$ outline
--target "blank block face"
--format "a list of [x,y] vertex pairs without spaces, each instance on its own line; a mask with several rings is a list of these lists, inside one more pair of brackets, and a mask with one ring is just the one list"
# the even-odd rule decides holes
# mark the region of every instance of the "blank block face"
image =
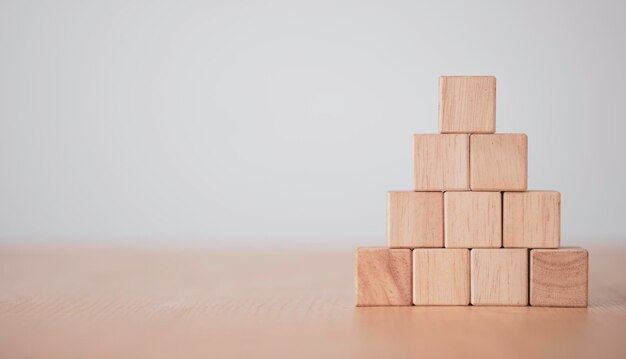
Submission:
[[407,306],[412,304],[412,282],[411,278],[412,266],[411,249],[362,248],[358,248],[356,252],[356,306]]
[[524,249],[472,249],[471,254],[471,305],[495,305],[524,306],[528,304],[528,250]]
[[413,135],[413,182],[415,191],[469,190],[469,135],[463,134],[442,135],[432,134],[421,135]]
[[413,304],[418,305],[468,305],[470,298],[470,275],[469,250],[465,249],[414,249],[413,254]]
[[443,192],[388,192],[388,209],[387,213],[388,227],[388,247],[393,248],[436,247],[443,247]]
[[494,133],[496,128],[496,78],[492,76],[446,76],[440,77],[439,90],[439,128],[441,133]]
[[588,306],[588,252],[581,248],[563,248],[559,249],[539,249],[531,250],[530,259],[530,305],[537,306],[582,307]]
[[504,192],[503,197],[503,246],[513,248],[558,248],[560,244],[560,193],[555,191],[533,191],[531,192]]
[[502,244],[502,201],[500,192],[444,192],[444,242],[446,248],[500,248]]
[[527,187],[527,167],[528,151],[527,136],[523,134],[479,134],[470,136],[470,186],[472,190],[485,191],[525,191]]

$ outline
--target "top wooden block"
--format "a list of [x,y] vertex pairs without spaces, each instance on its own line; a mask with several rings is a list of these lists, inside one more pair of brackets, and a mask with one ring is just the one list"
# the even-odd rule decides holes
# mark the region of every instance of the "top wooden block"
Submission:
[[495,133],[496,127],[495,119],[496,111],[496,78],[492,76],[441,76],[439,87],[439,125],[440,133]]

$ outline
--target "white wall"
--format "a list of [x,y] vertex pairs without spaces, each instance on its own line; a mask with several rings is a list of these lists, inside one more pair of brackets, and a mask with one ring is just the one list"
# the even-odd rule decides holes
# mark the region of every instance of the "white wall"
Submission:
[[426,1],[108,1],[0,1],[0,244],[110,241],[119,243],[290,244],[321,243],[383,245],[385,236],[385,196],[388,189],[411,189],[410,134],[437,131],[437,77],[446,74],[492,74],[498,77],[497,132],[526,132],[529,136],[529,186],[533,189],[558,189],[563,195],[563,244],[590,244],[605,238],[620,241],[626,236],[626,170],[624,166],[626,122],[626,1]]

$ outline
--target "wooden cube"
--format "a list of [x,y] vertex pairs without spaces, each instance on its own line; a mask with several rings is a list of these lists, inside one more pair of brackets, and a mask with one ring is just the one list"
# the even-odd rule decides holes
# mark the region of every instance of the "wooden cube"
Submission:
[[470,300],[470,274],[469,249],[442,249],[413,249],[413,304],[418,305],[468,305]]
[[502,246],[502,233],[501,192],[444,192],[444,240],[446,248],[498,248]]
[[387,213],[388,217],[388,247],[393,248],[436,247],[443,247],[443,192],[388,192],[388,209]]
[[471,305],[495,305],[524,306],[528,304],[528,249],[472,249],[471,254]]
[[481,191],[525,191],[527,187],[527,136],[523,134],[479,134],[470,136],[470,186],[472,190]]
[[452,134],[448,135],[428,134],[419,134],[413,136],[413,175],[414,191],[421,191],[465,190],[469,190],[469,136],[465,134]]
[[503,197],[503,246],[513,248],[558,248],[560,244],[560,193],[555,191],[532,191],[530,192],[504,192]]
[[535,306],[578,307],[586,307],[588,303],[588,252],[581,248],[562,248],[560,249],[537,249],[531,250],[530,259],[530,305]]
[[444,76],[439,79],[439,128],[441,133],[495,133],[496,125],[496,78],[492,76]]
[[410,249],[364,248],[357,248],[356,253],[356,306],[407,306],[412,304],[412,282],[411,278],[412,266],[412,258]]

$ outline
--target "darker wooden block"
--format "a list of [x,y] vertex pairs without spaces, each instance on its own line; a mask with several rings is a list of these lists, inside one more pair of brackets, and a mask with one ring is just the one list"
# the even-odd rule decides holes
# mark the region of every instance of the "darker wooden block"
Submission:
[[586,307],[588,303],[588,251],[582,248],[561,248],[559,249],[537,249],[531,250],[530,259],[530,305],[535,306],[580,307]]
[[357,248],[356,253],[356,306],[410,306],[412,302],[412,289],[411,276],[412,266],[411,249],[363,248]]

